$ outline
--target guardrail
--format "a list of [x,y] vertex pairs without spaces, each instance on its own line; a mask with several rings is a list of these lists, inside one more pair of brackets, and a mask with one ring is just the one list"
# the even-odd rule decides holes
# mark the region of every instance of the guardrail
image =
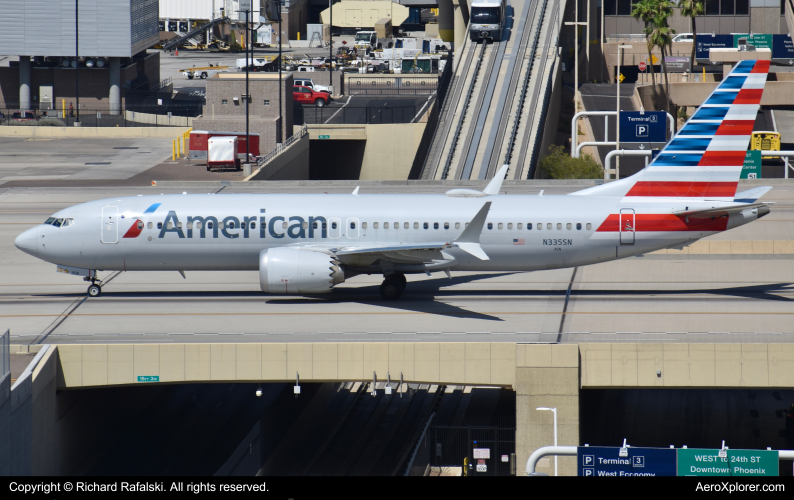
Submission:
[[257,158],[257,166],[261,169],[285,150],[304,136],[308,134],[308,126],[304,124],[298,133],[293,134],[292,136],[282,143],[278,144],[272,151],[265,155]]

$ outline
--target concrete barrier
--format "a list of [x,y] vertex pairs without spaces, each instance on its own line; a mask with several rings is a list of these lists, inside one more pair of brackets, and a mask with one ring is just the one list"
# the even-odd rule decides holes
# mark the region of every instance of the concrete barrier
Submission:
[[73,138],[77,139],[100,138],[172,138],[182,135],[191,128],[187,127],[70,127],[38,127],[16,126],[0,126],[0,137],[44,138],[53,139],[66,139]]

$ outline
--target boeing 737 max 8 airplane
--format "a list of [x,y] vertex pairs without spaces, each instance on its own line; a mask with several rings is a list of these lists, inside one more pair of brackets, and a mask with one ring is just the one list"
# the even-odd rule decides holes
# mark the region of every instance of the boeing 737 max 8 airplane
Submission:
[[737,187],[769,67],[769,61],[742,61],[722,82],[647,168],[633,176],[566,195],[498,195],[507,166],[503,167],[483,191],[454,189],[443,195],[393,194],[316,194],[260,194],[139,196],[94,201],[64,209],[18,237],[14,244],[25,252],[56,265],[58,270],[92,281],[87,294],[97,297],[101,292],[97,271],[156,271],[221,270],[258,270],[262,291],[281,294],[310,294],[330,292],[336,284],[358,274],[384,274],[381,295],[388,300],[399,297],[406,285],[405,274],[459,271],[529,271],[581,266],[690,244],[701,238],[751,222],[769,213],[769,207],[756,201],[771,188],[759,187],[737,194]]

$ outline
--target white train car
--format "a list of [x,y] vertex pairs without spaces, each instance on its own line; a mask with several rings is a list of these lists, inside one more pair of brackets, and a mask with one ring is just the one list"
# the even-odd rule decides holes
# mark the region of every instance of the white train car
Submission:
[[470,34],[471,40],[476,41],[489,39],[495,42],[501,41],[503,31],[505,27],[506,11],[506,0],[474,0],[471,5],[470,16]]

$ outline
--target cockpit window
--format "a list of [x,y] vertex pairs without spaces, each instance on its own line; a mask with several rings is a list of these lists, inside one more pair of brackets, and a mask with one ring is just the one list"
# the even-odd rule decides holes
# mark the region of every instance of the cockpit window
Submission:
[[74,218],[55,218],[51,217],[46,220],[44,224],[51,225],[57,227],[66,227],[74,224]]

